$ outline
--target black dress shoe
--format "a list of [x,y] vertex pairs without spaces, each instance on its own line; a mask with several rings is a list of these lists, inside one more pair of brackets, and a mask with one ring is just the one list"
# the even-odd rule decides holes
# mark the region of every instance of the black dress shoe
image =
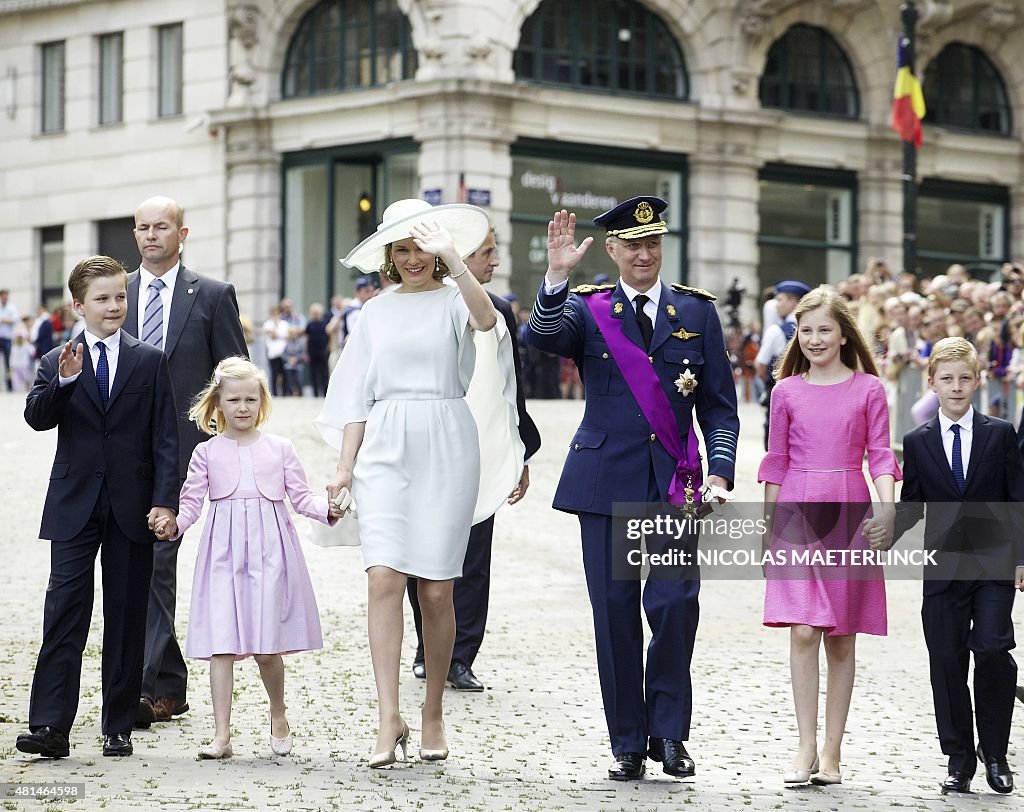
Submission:
[[985,767],[985,775],[987,782],[992,790],[997,793],[1004,794],[1010,793],[1014,788],[1013,775],[1009,768],[1005,757],[996,757],[992,756],[986,757],[979,743],[977,753],[979,759]]
[[32,732],[20,734],[17,738],[16,745],[17,750],[24,753],[40,755],[45,758],[64,758],[69,756],[69,741],[66,735],[49,726],[43,726]]
[[962,793],[971,793],[970,786],[973,775],[958,771],[950,771],[945,780],[941,783],[940,788],[943,795],[951,792]]
[[119,757],[132,755],[133,751],[133,747],[130,740],[130,734],[126,733],[119,733],[117,734],[107,734],[104,736],[103,751],[103,756],[108,756]]
[[646,765],[644,755],[640,753],[630,752],[625,752],[617,755],[613,764],[608,770],[608,779],[619,781],[628,781],[640,779],[644,776]]
[[419,679],[425,679],[426,675],[425,664],[423,660],[414,660],[412,667],[412,671],[415,677]]
[[147,697],[140,697],[135,723],[135,727],[139,729],[148,729],[156,719],[153,701]]
[[664,773],[676,777],[684,778],[695,776],[695,762],[689,755],[682,741],[662,738],[651,738],[649,748],[648,755],[652,760],[662,762]]
[[479,692],[484,690],[484,686],[475,676],[469,666],[457,660],[451,662],[446,681],[448,685],[457,690],[473,692]]

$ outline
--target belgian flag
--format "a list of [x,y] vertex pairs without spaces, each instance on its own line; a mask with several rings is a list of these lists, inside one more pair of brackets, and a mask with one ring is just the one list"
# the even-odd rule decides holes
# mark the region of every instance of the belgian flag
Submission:
[[922,127],[921,123],[926,111],[924,99],[920,84],[913,72],[913,66],[909,64],[908,53],[909,40],[905,37],[900,38],[898,53],[898,70],[895,83],[890,119],[890,125],[900,136],[903,141],[914,144],[917,149],[922,145]]

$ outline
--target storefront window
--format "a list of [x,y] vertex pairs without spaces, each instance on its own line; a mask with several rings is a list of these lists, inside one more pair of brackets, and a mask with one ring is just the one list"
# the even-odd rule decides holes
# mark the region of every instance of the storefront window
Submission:
[[825,171],[785,166],[770,166],[760,172],[759,220],[759,283],[763,289],[782,279],[798,278],[813,286],[825,283],[834,284],[854,273],[855,252],[854,247],[855,176],[851,173]]
[[917,265],[921,275],[928,277],[945,272],[950,264],[957,263],[965,265],[974,277],[985,279],[998,272],[1002,263],[1008,259],[1007,227],[1009,212],[1009,194],[1006,187],[953,183],[927,179],[921,185],[918,197],[918,226]]
[[[593,218],[628,198],[643,194],[656,194],[670,203],[664,215],[671,231],[663,239],[662,279],[667,283],[686,281],[686,237],[685,158],[670,155],[662,167],[631,164],[629,153],[618,152],[614,161],[596,153],[587,161],[543,154],[543,148],[513,155],[512,190],[513,203],[510,288],[521,300],[533,302],[547,266],[546,226],[555,210],[564,208],[577,214],[577,241],[593,235],[595,242],[569,280],[572,285],[591,283],[596,275],[607,274],[614,283],[617,277],[616,269],[604,250],[605,231],[593,226]],[[582,146],[575,154],[587,153]]]
[[362,272],[344,266],[338,261],[375,228],[381,212],[392,200],[418,196],[417,153],[405,142],[393,142],[377,153],[350,148],[285,155],[284,181],[284,252],[282,293],[304,309],[314,302],[327,303],[333,294],[351,296],[354,292],[354,279]]

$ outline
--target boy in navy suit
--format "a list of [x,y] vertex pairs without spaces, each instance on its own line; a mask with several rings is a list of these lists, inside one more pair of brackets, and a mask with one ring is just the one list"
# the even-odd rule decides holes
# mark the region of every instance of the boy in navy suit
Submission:
[[[928,363],[929,386],[939,396],[940,414],[904,436],[904,481],[896,518],[895,539],[918,522],[928,504],[924,546],[935,553],[936,565],[926,572],[922,613],[938,733],[942,752],[948,756],[948,775],[941,787],[942,792],[969,792],[978,759],[982,762],[988,784],[997,793],[1010,793],[1014,779],[1006,761],[1017,669],[1009,650],[1015,646],[1011,614],[1015,588],[1024,589],[1024,540],[1016,513],[1024,497],[1024,469],[1011,423],[975,412],[970,403],[980,381],[980,362],[975,348],[963,338],[946,338],[935,344]],[[969,653],[974,652],[974,714],[968,684]],[[976,719],[979,743],[975,750],[973,732]],[[886,546],[884,540],[872,546]]]
[[102,722],[104,756],[124,756],[132,754],[130,735],[135,719],[142,677],[146,616],[155,538],[151,528],[164,517],[173,516],[178,506],[178,430],[168,365],[163,352],[124,333],[127,273],[116,260],[98,255],[79,262],[68,281],[76,311],[87,323],[82,335],[47,353],[41,360],[36,381],[26,400],[25,420],[36,431],[58,428],[57,447],[43,510],[40,537],[51,540],[51,570],[44,603],[43,637],[33,680],[29,712],[29,733],[20,734],[17,750],[53,759],[69,756],[69,735],[78,707],[82,656],[87,640],[93,601],[95,557],[101,554],[103,591]]

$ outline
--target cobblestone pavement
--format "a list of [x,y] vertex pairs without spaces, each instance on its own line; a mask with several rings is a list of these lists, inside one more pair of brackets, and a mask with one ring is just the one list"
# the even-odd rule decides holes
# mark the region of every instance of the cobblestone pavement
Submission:
[[[920,629],[920,583],[906,581],[889,583],[889,637],[859,639],[857,682],[844,753],[842,786],[783,788],[779,775],[797,744],[788,679],[787,633],[760,625],[763,585],[758,581],[705,581],[702,591],[702,614],[693,662],[695,713],[689,748],[699,767],[696,780],[681,782],[663,776],[657,764],[639,783],[615,784],[604,777],[610,758],[601,705],[576,520],[549,507],[568,441],[581,415],[581,403],[531,402],[546,445],[533,465],[531,490],[522,504],[499,512],[495,533],[492,595],[488,633],[475,670],[488,687],[483,694],[446,693],[451,758],[441,766],[412,761],[381,772],[365,767],[375,736],[374,690],[365,632],[365,580],[357,549],[304,547],[321,608],[326,648],[286,658],[289,717],[297,738],[294,753],[284,758],[270,754],[266,700],[252,660],[237,664],[233,722],[235,758],[222,762],[199,762],[195,753],[213,732],[205,662],[191,663],[190,713],[133,735],[135,757],[119,760],[100,757],[100,601],[96,605],[83,674],[83,697],[68,760],[38,761],[14,751],[15,735],[26,726],[29,688],[39,639],[49,548],[35,536],[56,435],[34,433],[23,424],[21,397],[0,394],[0,456],[4,466],[0,518],[0,782],[84,782],[88,794],[74,809],[401,809],[600,810],[725,809],[1019,809],[1020,799],[993,795],[980,777],[973,782],[978,795],[946,802],[936,789],[945,772],[934,729],[924,644]],[[320,442],[312,424],[319,402],[278,400],[269,429],[294,439],[314,488],[320,488],[333,468],[333,455]],[[738,487],[743,499],[759,498],[754,474],[761,455],[759,409],[744,404]],[[412,727],[415,752],[423,683],[411,677],[411,619],[407,622],[402,708]],[[190,533],[181,549],[178,636],[187,630],[190,585],[198,533]],[[1008,760],[1024,770],[1018,750],[1024,732],[1018,719]],[[4,809],[26,808],[29,803],[6,801]]]

